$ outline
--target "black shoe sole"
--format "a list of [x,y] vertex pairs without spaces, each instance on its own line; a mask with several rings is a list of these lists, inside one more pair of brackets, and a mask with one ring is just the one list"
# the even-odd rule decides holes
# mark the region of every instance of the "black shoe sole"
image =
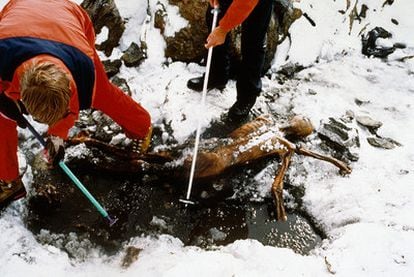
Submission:
[[[225,89],[226,85],[226,84],[222,85],[219,85],[215,86],[207,87],[207,91],[214,90],[212,89],[217,89],[221,91]],[[195,91],[200,92],[204,91],[203,90],[203,87],[199,88],[192,87],[188,85],[187,86],[188,88]]]
[[11,195],[6,199],[0,203],[0,209],[6,208],[11,202],[18,200],[26,196],[27,194],[27,192],[25,188],[24,187],[22,188]]

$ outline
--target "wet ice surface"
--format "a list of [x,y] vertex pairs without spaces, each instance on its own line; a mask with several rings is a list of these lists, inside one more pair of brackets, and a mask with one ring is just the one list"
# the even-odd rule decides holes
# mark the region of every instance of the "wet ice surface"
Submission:
[[196,205],[186,206],[178,201],[185,194],[186,184],[152,183],[138,183],[130,176],[120,180],[119,176],[108,176],[100,174],[88,175],[81,171],[76,171],[77,175],[94,196],[111,214],[119,219],[115,226],[109,227],[101,216],[74,185],[56,170],[49,174],[45,172],[36,177],[38,183],[53,183],[59,196],[53,199],[38,195],[29,199],[29,214],[26,220],[29,228],[41,243],[52,245],[65,251],[76,260],[88,257],[88,249],[95,247],[101,248],[109,254],[114,254],[121,249],[123,244],[131,238],[143,235],[156,236],[163,234],[169,234],[179,239],[186,245],[193,245],[208,249],[229,244],[240,239],[255,239],[266,245],[290,248],[299,254],[307,254],[321,242],[320,232],[316,231],[304,214],[298,210],[288,210],[288,222],[276,222],[274,200],[266,197],[260,201],[252,201],[234,198],[235,188],[241,184],[233,181],[237,176],[237,171],[228,179],[220,181],[231,184],[223,187],[206,183],[200,188],[195,187],[191,199],[197,201]]

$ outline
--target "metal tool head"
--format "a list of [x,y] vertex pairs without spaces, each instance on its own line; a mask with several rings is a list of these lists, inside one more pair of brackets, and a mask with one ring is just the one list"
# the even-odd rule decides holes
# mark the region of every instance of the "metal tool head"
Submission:
[[108,221],[110,227],[112,227],[118,220],[118,218],[114,217],[112,219],[112,217],[108,215],[106,218]]
[[179,202],[186,204],[186,207],[189,203],[191,205],[195,205],[196,203],[190,200],[186,199],[179,199]]

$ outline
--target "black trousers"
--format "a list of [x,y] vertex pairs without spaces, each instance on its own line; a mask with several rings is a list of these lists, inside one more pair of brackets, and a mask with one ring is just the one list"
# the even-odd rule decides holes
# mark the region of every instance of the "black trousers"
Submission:
[[[262,88],[261,75],[264,63],[266,42],[265,42],[267,30],[272,14],[273,0],[259,0],[257,5],[248,17],[242,24],[241,47],[241,52],[242,58],[240,66],[237,71],[237,101],[242,102],[254,101],[260,93]],[[225,80],[229,79],[230,61],[229,48],[231,36],[227,35],[225,42],[221,45],[214,48],[210,75],[217,80]],[[219,20],[223,17],[233,0],[219,0],[220,6]],[[209,7],[206,14],[206,22],[210,32],[213,18],[211,11],[211,7]]]

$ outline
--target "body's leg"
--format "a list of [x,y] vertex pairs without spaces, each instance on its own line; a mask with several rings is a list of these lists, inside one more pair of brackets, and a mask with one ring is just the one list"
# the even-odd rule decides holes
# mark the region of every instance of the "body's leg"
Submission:
[[287,170],[290,164],[291,158],[294,152],[294,151],[290,150],[287,150],[285,154],[281,155],[282,161],[282,163],[272,185],[271,191],[275,201],[277,213],[277,220],[286,221],[287,219],[286,213],[284,208],[283,191],[283,180]]

